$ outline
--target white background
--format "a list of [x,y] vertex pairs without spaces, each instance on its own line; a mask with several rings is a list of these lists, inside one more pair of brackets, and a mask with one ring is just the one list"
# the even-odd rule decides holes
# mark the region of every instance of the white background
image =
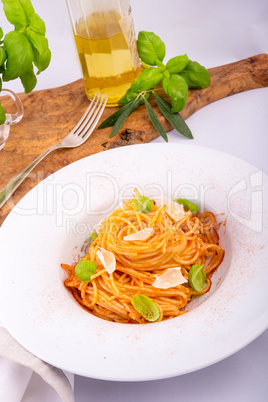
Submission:
[[[237,61],[255,55],[268,52],[268,0],[194,0],[190,1],[174,0],[132,0],[133,15],[136,34],[141,30],[154,31],[165,42],[167,51],[166,59],[186,52],[191,60],[196,60],[208,68]],[[124,402],[129,401],[177,401],[190,402],[198,400],[207,402],[226,401],[262,402],[267,400],[268,390],[267,374],[268,370],[267,356],[268,344],[268,335],[267,331],[241,351],[212,366],[193,373],[169,379],[139,383],[125,383],[94,380],[75,376],[75,394],[77,402],[94,401]],[[261,169],[267,174],[268,168],[267,148],[268,120],[268,88],[238,94],[216,102],[200,110],[187,120],[195,138],[192,143],[224,151],[237,156],[256,166],[256,170]],[[32,0],[37,13],[44,19],[47,29],[47,35],[52,53],[52,59],[49,68],[38,77],[37,89],[42,89],[60,86],[81,78],[81,72],[72,35],[72,31],[65,0]],[[169,142],[190,143],[191,142],[173,131],[168,134]],[[6,34],[11,28],[3,15],[1,3],[0,12],[0,25]],[[17,92],[23,91],[20,81],[4,84]],[[159,138],[153,142],[164,142]]]

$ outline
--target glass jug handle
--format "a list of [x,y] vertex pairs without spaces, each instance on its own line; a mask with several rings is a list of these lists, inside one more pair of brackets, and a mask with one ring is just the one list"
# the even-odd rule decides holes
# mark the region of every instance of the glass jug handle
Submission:
[[21,101],[17,94],[16,94],[10,90],[6,89],[2,89],[0,93],[0,100],[1,102],[1,97],[8,96],[12,98],[15,103],[16,107],[16,112],[11,114],[7,113],[6,114],[6,120],[4,124],[0,125],[0,150],[3,148],[9,135],[10,130],[10,126],[20,122],[21,118],[22,119],[24,112],[23,106]]

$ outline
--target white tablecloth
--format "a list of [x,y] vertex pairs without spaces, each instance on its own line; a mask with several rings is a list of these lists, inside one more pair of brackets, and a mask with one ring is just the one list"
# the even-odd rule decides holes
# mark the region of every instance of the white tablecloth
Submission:
[[[131,0],[136,34],[141,30],[154,31],[166,43],[167,51],[166,59],[186,52],[190,58],[198,61],[208,68],[237,61],[261,53],[268,53],[268,0],[207,0],[199,1],[165,0]],[[130,383],[113,382],[90,379],[79,376],[74,376],[74,392],[76,402],[93,401],[126,402],[137,401],[179,401],[190,402],[198,400],[207,402],[240,401],[249,402],[254,401],[263,402],[267,400],[268,390],[267,374],[268,370],[267,352],[268,348],[268,331],[242,350],[218,363],[193,373],[174,378],[148,382]],[[267,174],[268,170],[267,145],[268,123],[268,87],[235,95],[214,103],[197,112],[187,120],[195,138],[193,144],[218,149],[237,156],[256,166]],[[66,5],[64,0],[33,0],[34,7],[46,23],[47,35],[52,53],[52,60],[49,68],[38,77],[37,89],[42,89],[60,86],[81,78],[81,71],[76,52]],[[55,391],[30,370],[1,359],[0,364],[0,387],[10,388],[14,394],[21,395],[25,392],[23,401],[55,402],[60,400]],[[190,142],[174,131],[168,134],[169,142],[188,143]],[[0,24],[6,34],[11,28],[4,18],[1,4],[0,11]],[[22,93],[22,85],[18,81],[8,83],[8,88]],[[159,137],[153,142],[162,142]],[[73,375],[68,373],[71,383]],[[21,400],[16,397],[10,401]]]

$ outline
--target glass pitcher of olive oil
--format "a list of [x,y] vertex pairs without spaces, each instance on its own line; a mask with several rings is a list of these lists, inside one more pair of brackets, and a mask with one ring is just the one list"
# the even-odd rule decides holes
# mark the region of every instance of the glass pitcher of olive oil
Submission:
[[75,41],[82,69],[84,79],[85,91],[89,99],[92,99],[96,93],[104,95],[108,98],[107,106],[116,106],[119,99],[122,97],[141,71],[137,50],[135,32],[132,17],[131,6],[129,0],[66,0],[73,28]]

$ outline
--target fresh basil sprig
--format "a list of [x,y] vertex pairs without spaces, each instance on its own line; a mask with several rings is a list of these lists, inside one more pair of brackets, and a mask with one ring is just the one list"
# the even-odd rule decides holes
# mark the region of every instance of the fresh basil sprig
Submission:
[[[164,129],[148,101],[149,97],[153,94],[155,96],[157,104],[162,114],[177,131],[188,138],[193,138],[191,131],[179,113],[185,106],[187,102],[188,92],[188,88],[206,88],[210,83],[210,76],[208,70],[195,61],[191,61],[186,54],[174,57],[169,60],[166,65],[163,62],[166,52],[165,44],[157,35],[152,32],[141,31],[138,36],[137,45],[139,55],[142,63],[145,68],[133,83],[124,96],[120,99],[118,104],[123,107],[106,119],[98,128],[100,129],[113,126],[110,137],[113,137],[118,131],[128,116],[140,105],[144,103],[152,123],[161,136],[168,142],[168,139]],[[156,87],[160,82],[164,91],[171,101],[171,104],[156,93]]]
[[[46,30],[44,21],[36,14],[34,9],[30,0],[1,0],[3,4],[3,10],[8,21],[14,26],[14,30],[8,33],[4,36],[2,28],[0,28],[0,92],[2,88],[2,81],[8,81],[20,78],[26,94],[35,88],[37,81],[36,74],[38,75],[48,67],[51,59],[51,53],[49,48],[48,41],[45,36]],[[5,113],[0,103],[0,124],[5,123]],[[37,73],[34,72],[34,65],[37,69]]]

